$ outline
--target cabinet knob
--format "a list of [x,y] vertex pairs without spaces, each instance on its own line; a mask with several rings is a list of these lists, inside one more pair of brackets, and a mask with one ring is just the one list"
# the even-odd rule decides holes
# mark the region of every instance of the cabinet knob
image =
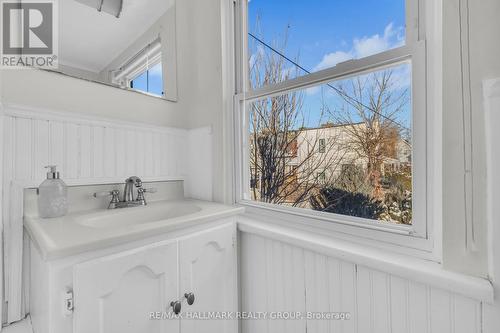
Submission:
[[178,315],[181,311],[181,302],[177,301],[172,301],[170,304],[171,308],[172,307],[174,314]]
[[195,300],[195,296],[194,293],[190,292],[191,293],[185,293],[184,296],[187,300],[188,305],[193,305]]

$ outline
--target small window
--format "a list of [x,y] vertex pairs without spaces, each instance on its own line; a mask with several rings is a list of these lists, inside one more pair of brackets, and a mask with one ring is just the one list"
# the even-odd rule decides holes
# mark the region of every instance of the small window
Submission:
[[163,96],[163,83],[162,66],[161,62],[139,74],[135,78],[130,81],[130,88],[136,90],[160,96]]
[[323,183],[326,181],[326,176],[325,171],[321,171],[323,172],[318,173],[317,178],[318,182]]
[[119,86],[161,97],[165,96],[164,85],[162,54],[162,46],[160,38],[158,38],[144,47],[134,55],[127,60],[114,75],[113,82]]
[[325,153],[326,146],[325,139],[319,139],[319,147],[318,149],[319,153]]

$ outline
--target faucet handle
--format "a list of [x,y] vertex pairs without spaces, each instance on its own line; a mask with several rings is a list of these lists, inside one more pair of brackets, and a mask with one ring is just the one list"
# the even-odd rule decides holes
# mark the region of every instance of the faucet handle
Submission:
[[118,203],[120,202],[119,197],[119,191],[117,190],[110,190],[112,191],[97,192],[92,195],[96,198],[111,196],[112,196],[110,203],[109,201],[108,209],[116,208]]
[[118,198],[119,192],[118,190],[111,190],[113,191],[109,191],[97,192],[92,195],[96,198],[111,196],[116,197]]
[[111,202],[109,203],[118,203],[119,201],[119,191],[117,190],[110,190],[112,191],[97,192],[92,195],[96,198],[111,196],[112,196]]
[[136,201],[140,202],[143,205],[147,205],[144,195],[144,193],[156,193],[158,189],[154,188],[144,188],[140,187],[137,191],[138,193]]

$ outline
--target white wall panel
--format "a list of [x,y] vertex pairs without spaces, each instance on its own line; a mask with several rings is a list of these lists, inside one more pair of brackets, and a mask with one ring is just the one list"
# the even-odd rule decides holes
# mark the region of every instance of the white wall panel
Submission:
[[481,333],[481,302],[390,274],[304,249],[303,248],[249,233],[240,232],[241,300],[242,311],[299,311],[304,313],[311,312],[350,312],[351,320],[309,320],[305,321],[247,320],[242,322],[242,333],[278,333],[282,332],[323,333],[351,332],[366,333],[463,333]]
[[[67,124],[57,121],[49,121],[49,164],[58,166],[58,169],[63,177],[66,173],[66,168],[67,162],[65,152],[65,146],[66,142],[65,137],[65,125]],[[29,178],[24,178],[16,177],[16,180],[21,181],[29,180]],[[15,122],[19,121],[24,118],[19,117],[15,117]],[[43,166],[32,166],[35,168],[43,168]],[[24,139],[18,136],[18,140],[22,140]],[[33,121],[30,119],[26,120],[31,123]],[[16,163],[15,168],[20,167]]]
[[117,159],[115,147],[117,146],[116,139],[115,130],[114,128],[106,127],[104,130],[104,177],[110,177],[117,176],[117,168],[116,170]]
[[187,154],[185,150],[188,132],[185,130],[136,124],[132,129],[130,125],[119,124],[113,125],[96,121],[90,122],[77,118],[69,117],[63,121],[54,119],[48,114],[45,120],[43,112],[33,118],[31,113],[10,115],[7,109],[3,131],[5,151],[4,174],[6,178],[22,182],[35,183],[44,179],[46,171],[42,168],[48,164],[56,164],[63,179],[92,179],[111,178],[136,174],[147,179],[159,176],[168,176],[173,179],[183,179],[186,175],[182,167]]
[[[79,162],[79,125],[72,123],[68,123],[65,127],[65,159],[66,177],[71,178],[78,178]],[[32,166],[36,169],[40,166],[35,164]]]
[[[259,312],[274,311],[305,312],[305,307],[305,273],[303,269],[304,265],[304,253],[302,249],[278,242],[247,234],[243,234],[240,243],[240,273],[242,286],[241,293],[242,310]],[[272,320],[257,319],[253,320],[242,320],[242,332],[285,332],[294,333],[305,332],[306,324],[305,320]]]
[[[46,171],[39,166],[45,166],[49,164],[49,121],[45,120],[36,119],[32,121],[34,127],[33,130],[34,134],[33,136],[34,148],[33,152],[32,161],[33,179],[42,179],[46,176]],[[12,118],[6,118],[9,119],[14,119]]]
[[409,285],[408,295],[409,313],[408,324],[410,333],[428,333],[429,329],[428,325],[430,316],[429,310],[429,298],[430,292],[428,287],[420,283],[410,282]]
[[452,303],[451,294],[448,292],[433,288],[432,287],[430,295],[430,316],[429,320],[430,326],[430,331],[433,333],[452,333],[452,323],[451,319],[453,316],[452,309],[453,311]]
[[94,126],[93,129],[93,141],[92,145],[93,155],[93,178],[100,178],[104,177],[104,127]]
[[14,163],[15,166],[14,171],[14,177],[17,179],[28,179],[32,177],[31,173],[32,139],[31,139],[33,130],[32,129],[32,124],[31,120],[25,119],[14,119],[15,144],[14,155],[15,156]]

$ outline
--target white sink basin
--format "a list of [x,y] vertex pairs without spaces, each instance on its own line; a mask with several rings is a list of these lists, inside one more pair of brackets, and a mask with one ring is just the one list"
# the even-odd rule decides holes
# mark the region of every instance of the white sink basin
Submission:
[[245,210],[241,207],[229,206],[211,202],[184,199],[184,200],[150,202],[147,206],[116,209],[103,209],[71,213],[63,217],[48,219],[42,219],[36,216],[24,216],[24,226],[34,241],[44,260],[54,259],[89,251],[156,236],[162,233],[177,231],[186,228],[240,214]]
[[147,206],[143,206],[117,209],[86,214],[75,218],[75,222],[80,225],[93,228],[118,228],[128,226],[160,221],[192,214],[201,211],[200,207],[193,203],[186,202],[178,203],[167,203],[162,205],[152,204]]

